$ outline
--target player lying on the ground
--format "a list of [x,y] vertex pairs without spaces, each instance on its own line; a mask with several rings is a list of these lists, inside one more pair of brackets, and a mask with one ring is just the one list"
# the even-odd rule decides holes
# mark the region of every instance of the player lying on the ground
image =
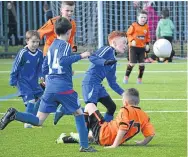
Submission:
[[[123,96],[123,106],[120,110],[115,120],[113,120],[109,122],[104,122],[103,116],[100,113],[96,106],[92,104],[91,103],[86,105],[85,110],[89,115],[88,120],[90,128],[93,134],[93,137],[96,143],[103,146],[109,146],[106,148],[114,148],[127,141],[133,137],[141,131],[145,138],[144,139],[140,141],[136,141],[136,145],[147,145],[153,138],[155,134],[154,128],[152,124],[150,123],[150,119],[146,113],[138,106],[140,100],[139,97],[139,93],[136,89],[132,88],[126,90]],[[74,143],[77,141],[79,141],[79,137],[75,134],[71,133],[70,136],[63,136],[63,133],[62,136],[55,142],[60,143],[61,139],[63,143]]]

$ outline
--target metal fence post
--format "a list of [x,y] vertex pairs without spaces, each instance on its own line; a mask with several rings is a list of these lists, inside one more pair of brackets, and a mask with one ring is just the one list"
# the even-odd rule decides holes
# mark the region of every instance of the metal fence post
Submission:
[[9,19],[7,7],[7,3],[5,0],[4,7],[4,34],[5,32],[4,37],[4,42],[5,50],[4,48],[5,52],[8,52],[8,17]]

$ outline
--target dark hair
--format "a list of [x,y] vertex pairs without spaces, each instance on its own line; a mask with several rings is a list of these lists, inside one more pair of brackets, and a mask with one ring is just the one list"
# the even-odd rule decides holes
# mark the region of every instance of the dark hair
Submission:
[[58,36],[61,35],[66,34],[68,30],[72,29],[72,26],[70,22],[67,18],[61,17],[57,19],[55,23],[55,31]]
[[147,11],[143,10],[139,10],[137,14],[138,17],[141,13],[142,14],[148,15]]
[[162,18],[164,18],[164,19],[169,17],[169,12],[168,8],[164,8],[161,13]]

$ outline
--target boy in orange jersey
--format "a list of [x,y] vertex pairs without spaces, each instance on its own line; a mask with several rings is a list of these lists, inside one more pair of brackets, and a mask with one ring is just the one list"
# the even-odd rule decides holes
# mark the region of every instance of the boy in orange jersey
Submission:
[[[75,52],[77,51],[77,47],[74,44],[74,38],[76,31],[76,24],[74,20],[72,19],[71,18],[74,12],[75,5],[74,1],[62,1],[61,8],[61,16],[66,18],[71,21],[72,29],[70,37],[68,41],[71,45],[73,52]],[[57,16],[53,18],[48,20],[40,29],[38,29],[39,34],[41,39],[45,36],[46,36],[46,39],[43,51],[45,57],[48,50],[48,49],[52,43],[57,37],[54,31],[54,25],[56,21],[60,16]]]
[[[101,114],[97,108],[96,105],[90,104],[92,103],[87,104],[85,108],[85,112],[88,112],[89,116],[88,121],[89,121],[89,125],[93,135],[95,142],[99,144],[99,145],[106,146],[108,146],[104,148],[115,148],[127,141],[133,137],[141,131],[145,138],[144,139],[140,141],[136,141],[136,145],[138,145],[143,146],[148,144],[153,138],[155,134],[154,128],[152,124],[150,123],[150,119],[148,115],[138,106],[140,100],[139,96],[139,92],[134,88],[129,88],[131,89],[127,89],[123,95],[123,106],[120,110],[116,118],[113,120],[109,122],[105,122],[102,115]],[[70,140],[73,144],[76,139],[73,138],[74,134],[71,133],[72,141],[69,135],[69,138],[63,137],[62,140],[64,143],[68,143]],[[55,142],[60,143],[58,140]]]
[[129,76],[134,66],[138,61],[139,64],[139,72],[137,82],[139,84],[143,83],[142,82],[142,78],[144,71],[145,67],[144,62],[145,56],[145,52],[147,52],[148,53],[150,49],[149,48],[150,37],[149,32],[149,28],[147,24],[147,12],[142,10],[142,11],[139,12],[137,18],[138,19],[137,22],[132,23],[132,25],[128,28],[127,35],[128,40],[129,44],[129,63],[127,66],[127,68],[124,79],[123,78],[123,83],[126,84],[128,83]]

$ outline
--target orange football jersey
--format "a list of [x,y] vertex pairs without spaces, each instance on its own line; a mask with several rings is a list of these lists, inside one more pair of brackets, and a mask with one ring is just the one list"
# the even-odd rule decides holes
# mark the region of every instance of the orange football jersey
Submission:
[[136,47],[140,47],[141,48],[145,47],[146,43],[149,43],[150,42],[150,38],[149,29],[147,24],[143,25],[144,26],[137,24],[139,23],[135,22],[128,28],[127,33],[127,37],[129,42],[129,46],[131,46],[131,41],[134,40],[136,41]]
[[138,107],[132,106],[125,106],[127,107],[122,107],[115,120],[114,120],[110,122],[104,122],[101,126],[99,136],[99,143],[104,146],[107,145],[111,145],[113,144],[117,134],[118,130],[126,130],[127,132],[124,136],[121,142],[122,143],[130,139],[140,132],[140,130],[145,137],[150,136],[155,134],[154,129],[154,128],[150,122],[150,120],[147,114]]
[[[43,55],[46,56],[46,54],[48,50],[48,49],[54,40],[56,37],[57,39],[57,37],[54,31],[54,27],[55,21],[61,16],[56,16],[58,17],[55,17],[51,19],[50,19],[39,29],[38,30],[41,40],[45,35],[46,37],[46,39],[43,51]],[[70,46],[73,47],[74,45],[74,38],[76,31],[76,24],[74,20],[71,20],[72,28],[71,34],[68,42],[72,45]]]

